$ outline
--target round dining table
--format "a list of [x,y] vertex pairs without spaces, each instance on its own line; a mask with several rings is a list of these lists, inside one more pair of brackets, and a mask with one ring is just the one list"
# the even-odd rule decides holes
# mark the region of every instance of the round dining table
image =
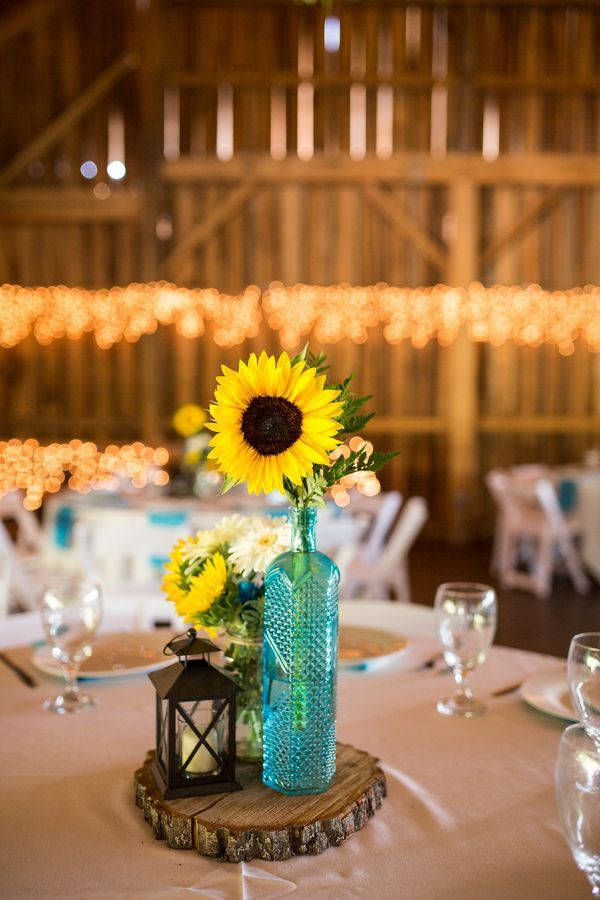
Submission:
[[[133,774],[154,744],[155,695],[147,675],[100,679],[86,685],[100,702],[92,711],[64,718],[42,710],[43,699],[59,691],[60,682],[31,664],[32,642],[41,635],[35,613],[13,618],[11,635],[6,630],[3,654],[31,676],[36,685],[26,685],[8,665],[0,663],[0,895],[4,898],[198,898],[217,900],[280,898],[405,898],[409,900],[572,900],[591,896],[586,880],[576,867],[562,833],[556,809],[553,772],[560,736],[567,722],[525,705],[517,687],[534,673],[563,670],[565,660],[496,646],[472,677],[474,693],[488,705],[487,714],[470,720],[443,716],[436,711],[436,701],[454,688],[441,659],[431,662],[436,652],[432,609],[423,606],[380,601],[354,601],[341,605],[341,624],[375,628],[407,638],[406,650],[371,665],[342,670],[339,677],[338,738],[379,758],[387,779],[387,797],[372,819],[342,845],[319,856],[297,856],[278,863],[255,859],[237,864],[216,861],[189,850],[170,849],[155,836],[134,802]],[[105,631],[131,627],[130,622],[113,611],[104,622]]]

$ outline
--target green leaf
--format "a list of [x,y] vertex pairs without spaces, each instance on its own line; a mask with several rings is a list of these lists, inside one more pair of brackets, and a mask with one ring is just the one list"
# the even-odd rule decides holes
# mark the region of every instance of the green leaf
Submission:
[[220,491],[220,496],[225,494],[239,483],[237,479],[233,478],[227,475],[224,478],[223,484]]
[[308,351],[308,343],[306,343],[301,351],[294,355],[291,361],[291,365],[293,366],[302,361],[306,359]]

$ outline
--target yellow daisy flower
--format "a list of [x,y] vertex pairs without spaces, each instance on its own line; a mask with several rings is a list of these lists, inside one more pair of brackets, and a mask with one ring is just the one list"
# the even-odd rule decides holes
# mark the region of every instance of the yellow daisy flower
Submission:
[[215,553],[213,557],[207,560],[201,572],[197,575],[191,576],[189,584],[189,589],[187,593],[182,591],[183,596],[175,601],[177,612],[188,622],[192,624],[195,616],[208,610],[223,592],[227,577],[227,567],[223,556],[219,553]]
[[289,356],[284,351],[278,359],[263,352],[258,358],[252,353],[247,364],[240,362],[237,372],[223,365],[215,395],[215,403],[209,407],[213,420],[205,426],[215,432],[210,442],[212,448],[208,457],[215,460],[219,469],[237,483],[246,481],[250,493],[283,491],[283,476],[298,486],[303,477],[311,475],[315,464],[330,465],[329,453],[339,442],[335,436],[342,428],[335,418],[342,410],[343,404],[337,401],[339,390],[325,389],[325,378],[301,361],[292,366]]
[[173,416],[172,423],[176,431],[184,437],[190,437],[196,435],[205,425],[207,418],[206,411],[196,404],[188,403],[179,407]]

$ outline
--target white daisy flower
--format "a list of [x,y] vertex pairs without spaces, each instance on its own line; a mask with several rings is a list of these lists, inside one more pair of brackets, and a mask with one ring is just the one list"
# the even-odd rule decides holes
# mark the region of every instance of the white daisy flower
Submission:
[[236,541],[231,546],[229,552],[229,558],[233,565],[235,571],[246,578],[253,572],[262,574],[277,555],[290,549],[290,542],[291,532],[289,523],[285,517],[251,517],[248,530]]
[[211,556],[219,543],[214,529],[207,529],[199,532],[184,545],[181,550],[181,558],[185,562],[188,569],[192,568],[199,562]]
[[220,520],[212,530],[215,538],[216,544],[227,545],[232,544],[246,534],[249,529],[252,525],[253,517],[246,517],[238,514],[234,514]]

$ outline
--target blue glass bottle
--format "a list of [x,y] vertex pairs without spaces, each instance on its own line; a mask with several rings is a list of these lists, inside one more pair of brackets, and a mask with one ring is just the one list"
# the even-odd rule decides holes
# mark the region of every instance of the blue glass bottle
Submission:
[[292,530],[291,549],[276,558],[266,571],[265,586],[263,716],[263,782],[268,786],[288,795],[319,793],[326,791],[335,777],[339,570],[328,557],[315,550],[316,508],[291,508],[290,516]]

